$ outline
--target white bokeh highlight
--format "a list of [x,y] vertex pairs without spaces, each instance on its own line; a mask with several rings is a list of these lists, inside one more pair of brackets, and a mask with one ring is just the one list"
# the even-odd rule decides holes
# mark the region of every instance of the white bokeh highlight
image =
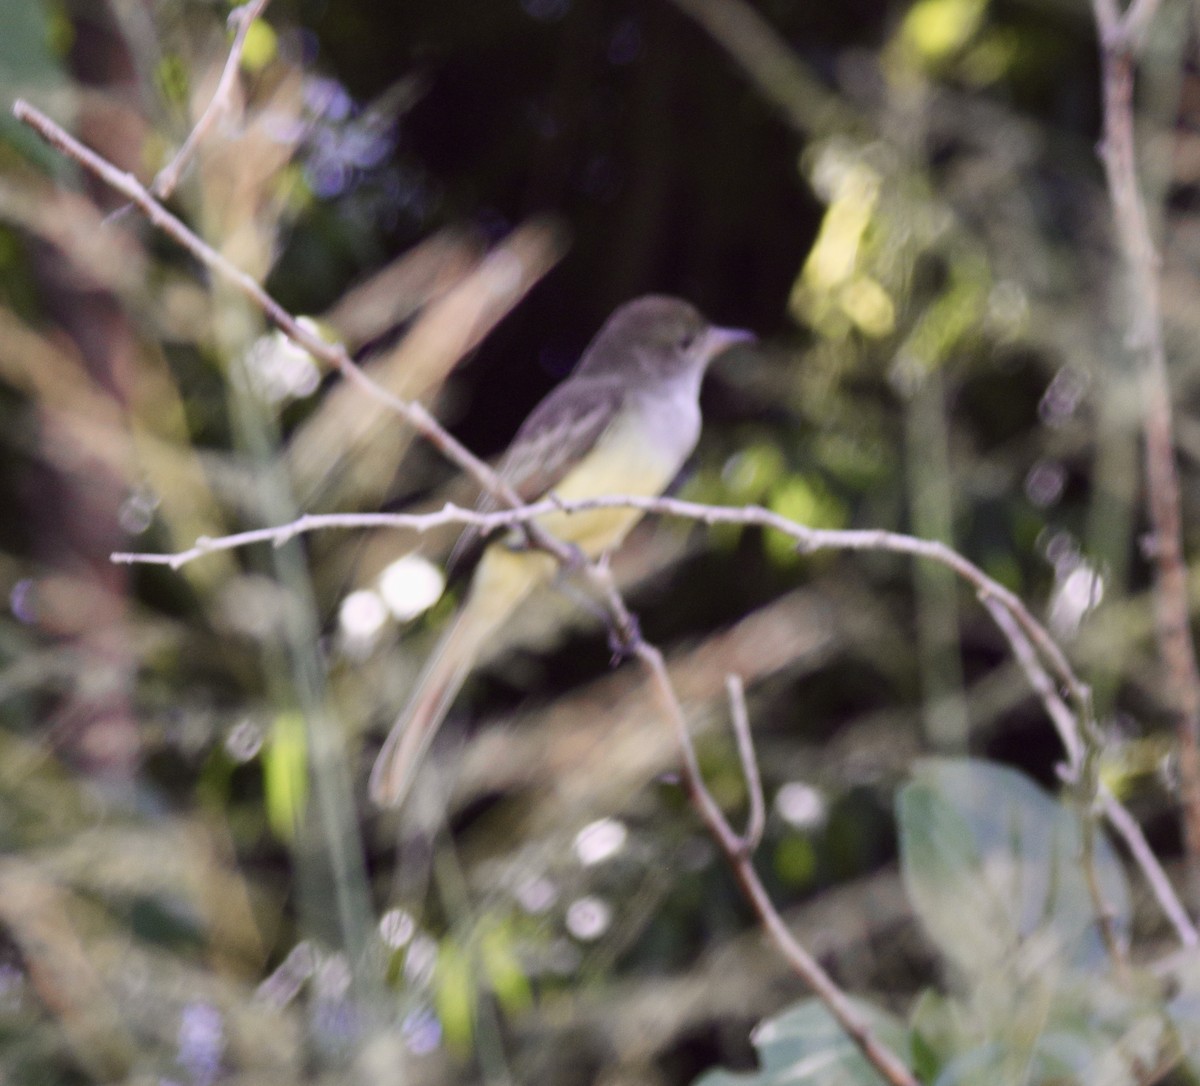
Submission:
[[387,608],[398,621],[405,622],[412,620],[434,605],[441,597],[445,588],[445,577],[441,570],[427,559],[417,554],[410,554],[396,560],[385,569],[379,578],[379,592]]
[[580,830],[573,843],[573,849],[580,863],[586,866],[596,865],[620,853],[627,843],[628,832],[624,824],[617,819],[605,818],[588,824]]

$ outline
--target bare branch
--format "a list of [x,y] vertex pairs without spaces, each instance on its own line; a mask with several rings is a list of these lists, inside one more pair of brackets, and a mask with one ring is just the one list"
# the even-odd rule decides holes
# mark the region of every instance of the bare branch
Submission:
[[270,0],[251,0],[230,12],[228,21],[236,30],[225,65],[212,98],[175,156],[156,176],[149,191],[159,198],[165,199],[174,191],[185,168],[218,118],[228,107],[230,98],[240,66],[249,30],[253,22],[261,17]]
[[1006,635],[1017,659],[1033,689],[1039,695],[1048,714],[1055,725],[1068,755],[1068,764],[1060,768],[1060,776],[1072,786],[1080,809],[1082,854],[1080,860],[1105,947],[1119,975],[1128,975],[1127,951],[1114,926],[1112,908],[1102,894],[1096,864],[1096,829],[1092,798],[1098,787],[1095,765],[1100,753],[1100,745],[1094,729],[1085,729],[1089,743],[1080,734],[1075,717],[1063,702],[1029,642],[1008,613],[994,601],[985,599],[984,603],[998,626]]
[[1114,0],[1092,0],[1101,42],[1104,135],[1101,154],[1113,208],[1113,219],[1125,266],[1129,309],[1129,340],[1141,387],[1148,511],[1153,528],[1153,553],[1158,644],[1163,663],[1179,749],[1179,775],[1185,838],[1194,891],[1200,894],[1200,670],[1190,625],[1188,579],[1183,549],[1180,486],[1177,469],[1159,287],[1159,257],[1155,247],[1138,178],[1134,126],[1135,36],[1141,37],[1156,8],[1155,0],[1135,0],[1122,18],[1114,18]]
[[[1055,640],[1018,597],[946,544],[885,530],[813,529],[759,506],[723,507],[663,497],[653,498],[631,495],[614,495],[565,502],[554,496],[532,504],[484,514],[448,504],[440,511],[427,514],[338,514],[302,517],[291,524],[198,543],[194,548],[173,555],[113,555],[116,561],[178,566],[214,550],[230,549],[248,542],[282,541],[319,528],[379,526],[421,531],[454,523],[476,526],[485,532],[529,523],[549,512],[579,513],[600,508],[623,507],[703,522],[768,527],[791,537],[804,552],[824,550],[885,551],[923,558],[945,565],[970,584],[983,599],[996,600],[1015,620],[1083,711],[1090,711],[1090,690],[1076,675]],[[576,562],[576,556],[568,553],[567,562]]]
[[1120,32],[1121,22],[1122,17],[1116,0],[1093,0],[1093,9],[1102,45],[1107,42],[1114,41]]
[[1077,785],[1081,778],[1086,751],[1085,743],[1080,731],[1077,718],[1063,701],[1029,641],[1008,611],[996,599],[984,598],[983,603],[1009,642],[1015,657],[1031,687],[1041,700],[1046,711],[1056,729],[1067,756],[1067,763],[1059,767],[1059,777],[1071,785]]
[[613,622],[613,635],[628,654],[635,656],[646,669],[663,709],[675,730],[682,766],[682,780],[690,801],[724,855],[763,928],[792,970],[805,982],[868,1061],[893,1086],[919,1086],[916,1078],[899,1057],[880,1041],[856,1007],[822,967],[791,934],[754,869],[746,839],[736,834],[704,783],[683,708],[671,682],[661,651],[643,639],[637,624],[618,591],[609,567],[586,561],[581,571],[606,603]]
[[[1051,636],[1019,601],[966,559],[941,544],[895,533],[876,531],[831,531],[807,528],[760,507],[727,508],[667,498],[608,496],[568,502],[553,498],[518,508],[484,513],[448,503],[439,510],[421,514],[385,513],[305,515],[290,524],[197,541],[193,548],[173,554],[113,554],[113,562],[166,565],[175,569],[208,553],[264,542],[278,546],[300,534],[327,529],[386,528],[423,532],[451,525],[471,525],[486,533],[525,522],[550,512],[580,512],[602,507],[627,505],[653,513],[682,517],[708,523],[755,524],[784,532],[808,549],[875,549],[912,555],[947,564],[972,585],[1009,644],[1032,689],[1038,695],[1058,733],[1068,759],[1059,774],[1069,783],[1079,783],[1088,742],[1080,731],[1080,718],[1091,728],[1090,692],[1069,670],[1054,666],[1060,682],[1082,700],[1079,718],[1064,703],[1033,645],[1054,644]],[[1097,797],[1108,821],[1123,839],[1185,947],[1198,944],[1197,932],[1134,819],[1101,783]],[[756,828],[753,803],[763,804],[756,764],[745,724],[745,707],[739,684],[739,693],[730,692],[734,726],[751,796],[751,816],[742,845],[752,849],[762,831]],[[617,629],[633,630],[635,625],[627,610],[618,613]],[[1060,652],[1044,655],[1053,666]],[[607,581],[601,591],[607,596]]]
[[1126,12],[1123,20],[1125,32],[1134,51],[1139,52],[1144,42],[1149,26],[1156,14],[1161,0],[1133,0]]
[[748,790],[749,815],[746,828],[741,839],[743,851],[748,856],[754,853],[761,842],[765,827],[765,803],[760,774],[750,729],[743,682],[739,676],[731,674],[726,677],[726,686],[739,757]]
[[1122,15],[1115,0],[1094,0],[1096,20],[1101,37],[1102,47],[1124,49],[1135,55],[1141,51],[1150,24],[1155,16],[1160,5],[1160,0],[1132,0]]
[[693,806],[722,851],[742,890],[767,934],[793,970],[821,1000],[834,1018],[876,1070],[893,1086],[917,1086],[917,1079],[899,1058],[878,1039],[852,1002],[814,958],[791,934],[754,869],[745,841],[734,832],[703,781],[683,710],[672,686],[661,653],[638,636],[630,648],[649,672],[664,711],[673,724],[681,751],[684,785]]
[[1200,935],[1176,894],[1166,874],[1146,839],[1139,825],[1124,805],[1119,802],[1104,783],[1099,782],[1098,801],[1107,820],[1125,842],[1136,863],[1145,876],[1160,907],[1174,928],[1183,947],[1191,948],[1200,944]]
[[[447,523],[459,523],[459,517],[435,514],[416,515],[366,513],[354,514],[303,515],[287,525],[250,530],[219,537],[200,537],[192,547],[176,553],[113,552],[109,559],[116,564],[138,564],[167,566],[175,570],[207,554],[236,549],[258,543],[269,543],[276,547],[281,546],[297,536],[318,530],[335,528],[404,527],[421,533]],[[404,517],[403,523],[397,523],[396,517]]]

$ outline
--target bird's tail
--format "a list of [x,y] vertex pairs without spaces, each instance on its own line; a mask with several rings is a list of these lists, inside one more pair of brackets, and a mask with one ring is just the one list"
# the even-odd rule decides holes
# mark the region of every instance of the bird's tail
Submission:
[[553,571],[553,558],[538,552],[511,550],[501,544],[494,544],[484,553],[465,603],[437,645],[418,680],[408,704],[392,728],[376,760],[370,778],[369,790],[372,801],[382,807],[398,806],[407,793],[423,756],[485,645],[494,636],[524,597]]

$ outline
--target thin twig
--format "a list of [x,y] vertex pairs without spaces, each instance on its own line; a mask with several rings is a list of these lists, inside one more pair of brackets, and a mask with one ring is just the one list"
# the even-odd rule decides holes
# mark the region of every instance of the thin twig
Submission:
[[1080,822],[1080,863],[1089,895],[1092,901],[1101,938],[1114,967],[1114,974],[1123,983],[1128,983],[1130,976],[1130,966],[1127,947],[1117,930],[1115,922],[1115,911],[1105,896],[1100,883],[1096,857],[1097,823],[1090,805],[1085,802],[1086,793],[1080,796],[1081,801]]
[[984,604],[1000,629],[1006,634],[1015,656],[1058,731],[1069,760],[1061,773],[1078,799],[1080,819],[1081,850],[1080,863],[1095,912],[1102,939],[1118,976],[1127,977],[1129,968],[1127,951],[1115,927],[1113,910],[1103,894],[1096,865],[1096,829],[1092,798],[1099,788],[1095,765],[1101,752],[1094,731],[1086,731],[1089,742],[1081,735],[1074,716],[1063,702],[1033,649],[1010,615],[994,601],[985,599]]
[[973,586],[982,597],[997,600],[1015,619],[1082,707],[1090,702],[1090,692],[1075,673],[1051,635],[1017,596],[946,544],[885,530],[813,529],[760,506],[722,507],[662,497],[652,498],[633,495],[616,495],[568,501],[555,497],[501,511],[482,513],[448,504],[440,511],[427,514],[351,514],[309,515],[287,525],[216,539],[204,539],[188,550],[172,554],[116,554],[112,559],[126,563],[139,562],[177,567],[211,551],[229,549],[249,542],[284,541],[304,532],[333,527],[383,526],[421,531],[454,523],[476,526],[485,531],[526,524],[549,512],[577,513],[601,508],[624,507],[703,522],[769,527],[791,537],[805,553],[831,549],[888,551],[925,558],[945,565]]
[[1080,733],[1077,717],[1062,700],[1032,646],[1007,610],[996,599],[984,598],[983,603],[1013,648],[1014,656],[1035,693],[1039,696],[1058,734],[1067,756],[1066,764],[1060,767],[1059,777],[1068,783],[1076,786],[1081,778],[1085,754],[1085,743]]
[[1129,303],[1129,343],[1137,367],[1142,395],[1142,414],[1148,511],[1153,528],[1153,557],[1156,580],[1156,627],[1179,748],[1178,764],[1185,840],[1194,893],[1200,893],[1200,676],[1190,624],[1188,578],[1183,549],[1180,486],[1175,459],[1171,399],[1166,360],[1159,288],[1159,257],[1155,247],[1138,179],[1133,112],[1137,38],[1143,35],[1156,3],[1136,0],[1121,18],[1115,15],[1113,0],[1092,0],[1101,44],[1104,136],[1101,149],[1117,235],[1126,268]]
[[251,0],[230,12],[228,23],[236,29],[227,59],[212,98],[179,150],[169,163],[159,171],[149,189],[157,198],[166,199],[174,191],[184,170],[203,140],[222,112],[228,108],[229,101],[241,63],[250,26],[261,17],[270,0]]
[[741,766],[747,784],[749,812],[746,828],[741,837],[743,852],[748,856],[754,854],[761,842],[765,827],[765,799],[750,726],[743,683],[739,675],[731,674],[726,676],[726,688],[730,706],[731,718]]
[[1165,871],[1150,846],[1140,826],[1129,811],[1111,792],[1101,780],[1098,791],[1098,801],[1108,822],[1121,836],[1138,866],[1146,878],[1159,905],[1174,928],[1181,944],[1189,949],[1200,945],[1200,935],[1176,894]]
[[1115,41],[1120,36],[1122,15],[1116,0],[1093,0],[1093,11],[1103,48],[1104,43]]
[[[1174,928],[1181,945],[1191,947],[1200,942],[1200,936],[1135,819],[1102,781],[1097,779],[1094,788],[1096,802],[1107,821],[1126,843],[1137,867],[1141,870],[1162,910]],[[1022,632],[1013,625],[1011,617],[993,602],[988,600],[987,606],[998,626],[1006,632],[1015,657],[1056,728],[1068,755],[1068,762],[1060,768],[1060,776],[1067,784],[1077,784],[1083,771],[1085,744],[1099,741],[1097,736],[1086,739],[1080,735],[1076,717],[1066,705]]]
[[734,831],[704,783],[683,711],[670,680],[661,652],[638,637],[632,647],[635,654],[649,672],[662,707],[674,726],[681,753],[684,786],[694,808],[717,843],[762,926],[793,970],[821,1000],[842,1029],[874,1067],[892,1086],[918,1086],[916,1078],[906,1065],[877,1037],[853,1003],[805,948],[795,940],[775,907],[754,868],[743,838]]
[[[878,550],[921,557],[945,565],[967,581],[983,599],[996,600],[1015,620],[1083,710],[1090,708],[1090,691],[1076,674],[1052,636],[1014,593],[1004,587],[959,553],[943,543],[885,530],[813,529],[760,506],[722,507],[663,497],[652,498],[633,495],[614,495],[568,501],[553,496],[532,504],[485,513],[446,504],[440,511],[426,514],[346,514],[306,515],[287,525],[201,541],[187,550],[172,554],[114,554],[114,561],[180,566],[211,551],[231,549],[252,542],[284,542],[301,533],[332,527],[389,527],[420,531],[453,523],[476,526],[485,531],[528,524],[549,512],[579,513],[602,508],[623,507],[703,522],[769,527],[791,537],[805,553],[823,550]],[[567,562],[577,561],[578,555],[567,554]]]
[[476,526],[485,532],[525,524],[550,512],[578,513],[601,508],[623,507],[702,522],[767,527],[791,537],[806,554],[822,550],[886,551],[918,557],[944,564],[971,585],[982,598],[997,600],[1014,618],[1083,711],[1090,710],[1090,691],[1076,674],[1052,636],[1015,594],[1000,584],[958,552],[943,543],[885,530],[813,529],[760,506],[722,507],[671,498],[615,495],[567,501],[552,496],[542,501],[509,509],[483,513],[447,504],[439,511],[426,514],[337,514],[303,517],[291,524],[230,537],[206,541],[178,554],[114,555],[114,560],[178,566],[207,553],[252,542],[286,540],[298,534],[323,528],[378,526],[423,531],[453,523]]
[[1081,847],[1080,864],[1093,905],[1101,937],[1118,976],[1127,977],[1129,967],[1126,949],[1115,927],[1113,910],[1103,894],[1098,875],[1096,859],[1096,820],[1092,799],[1098,788],[1096,768],[1101,749],[1094,731],[1087,731],[1087,740],[1080,732],[1076,718],[1059,696],[1033,648],[1010,614],[994,600],[984,599],[984,604],[999,628],[1005,633],[1016,658],[1032,688],[1037,693],[1056,728],[1067,754],[1067,763],[1060,768],[1060,775],[1069,785],[1076,798],[1079,810]]
[[[373,513],[305,515],[286,525],[244,532],[213,539],[202,539],[189,549],[170,554],[122,553],[111,555],[115,562],[164,565],[176,569],[207,554],[261,542],[279,546],[300,534],[327,529],[390,528],[421,533],[451,525],[472,526],[486,534],[552,512],[576,513],[602,507],[626,505],[663,515],[671,515],[709,523],[755,524],[780,530],[812,550],[838,546],[899,552],[938,561],[945,557],[943,546],[890,532],[833,532],[804,527],[759,507],[726,508],[671,499],[615,495],[569,502],[553,498],[511,510],[481,512],[448,503],[439,510],[421,514]],[[1067,758],[1060,775],[1070,784],[1078,781],[1086,749],[1078,719],[1063,701],[1041,662],[1026,628],[1029,623],[1041,628],[1032,615],[1016,616],[1004,592],[970,562],[958,556],[952,567],[972,584],[1012,648],[1015,657],[1059,734]],[[1184,946],[1198,945],[1197,931],[1174,892],[1167,877],[1132,816],[1101,783],[1098,799],[1108,821],[1123,839]],[[1079,682],[1059,673],[1059,681],[1069,688]],[[633,624],[627,612],[622,624]],[[1039,641],[1051,638],[1045,630]],[[742,753],[743,765],[752,765]],[[748,828],[746,839],[755,837]]]
[[766,933],[791,967],[823,1003],[840,1026],[867,1059],[892,1086],[918,1086],[917,1080],[901,1059],[879,1040],[859,1011],[814,958],[792,936],[753,867],[746,839],[736,834],[705,784],[685,716],[660,650],[645,640],[616,587],[610,568],[589,561],[582,570],[614,616],[614,635],[628,654],[636,657],[649,673],[655,692],[675,732],[682,765],[682,780],[691,804],[720,848]]
[[406,529],[421,533],[446,525],[465,523],[462,514],[471,512],[448,505],[439,513],[421,514],[350,513],[340,514],[305,514],[286,525],[249,530],[218,537],[199,537],[191,548],[174,553],[113,552],[109,558],[116,564],[141,564],[166,566],[177,569],[208,554],[231,550],[260,543],[269,543],[278,548],[297,536],[320,530],[387,527]]

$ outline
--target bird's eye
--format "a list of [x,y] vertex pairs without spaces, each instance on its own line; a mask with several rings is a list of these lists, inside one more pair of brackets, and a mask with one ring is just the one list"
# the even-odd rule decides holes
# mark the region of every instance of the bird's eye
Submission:
[[678,340],[678,348],[683,351],[689,350],[693,345],[697,338],[695,333],[690,332],[685,334]]

